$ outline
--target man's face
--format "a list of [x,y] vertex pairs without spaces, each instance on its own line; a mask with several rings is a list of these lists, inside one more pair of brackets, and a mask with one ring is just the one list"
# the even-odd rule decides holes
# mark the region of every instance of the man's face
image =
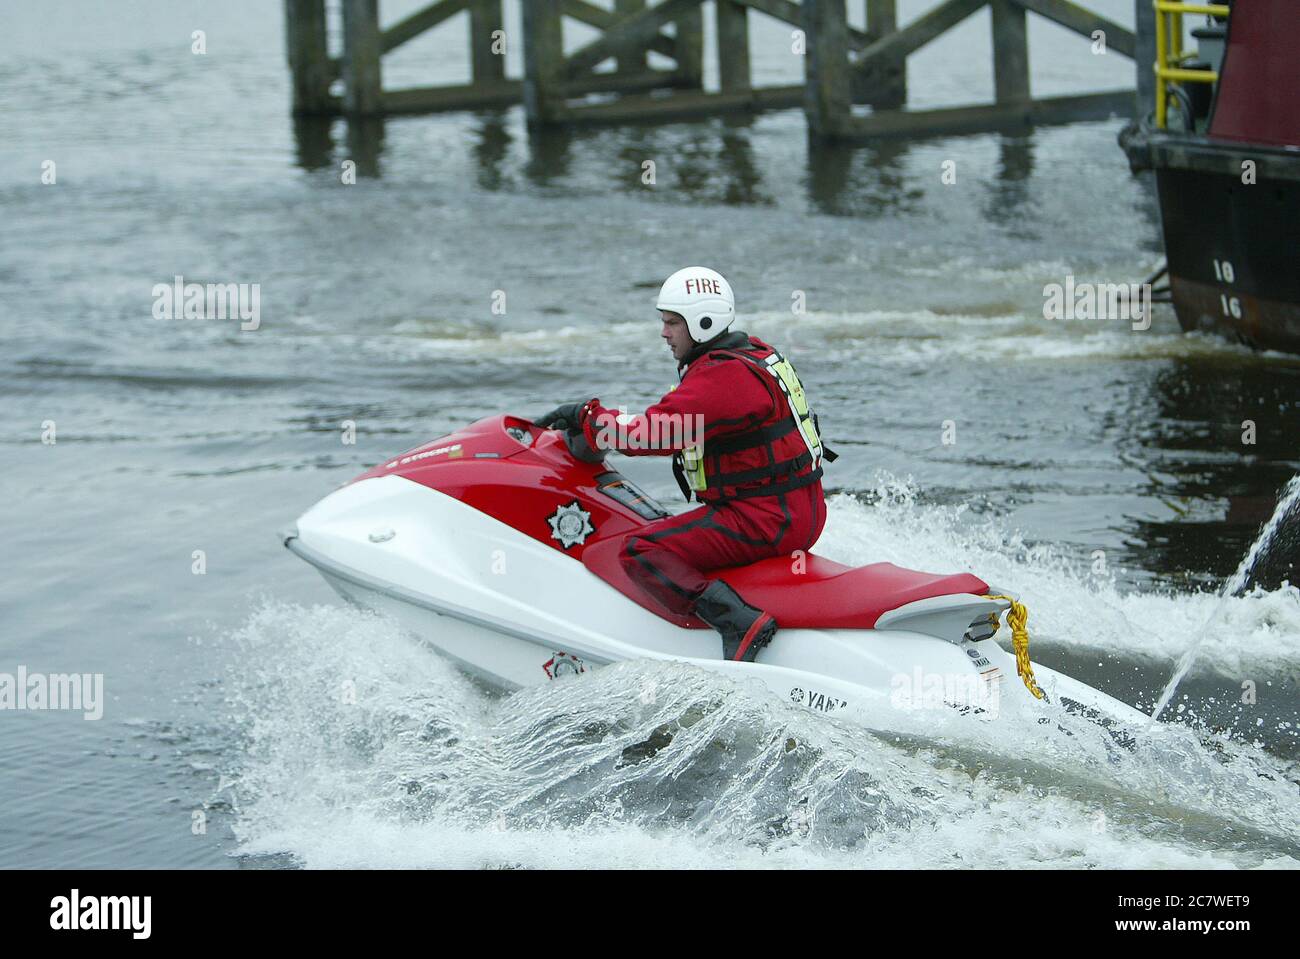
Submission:
[[661,335],[668,344],[675,359],[679,362],[685,358],[695,344],[691,337],[685,321],[679,314],[669,311],[660,310],[663,323]]

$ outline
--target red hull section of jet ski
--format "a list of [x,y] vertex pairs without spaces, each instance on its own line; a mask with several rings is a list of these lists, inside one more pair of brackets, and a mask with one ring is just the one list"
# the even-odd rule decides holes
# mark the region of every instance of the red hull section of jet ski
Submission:
[[[543,430],[520,418],[503,415],[482,420],[379,464],[354,479],[352,483],[383,476],[399,476],[452,497],[579,561],[585,548],[597,539],[620,536],[645,525],[647,519],[601,491],[620,477],[605,465],[580,462],[569,455],[560,432]],[[558,508],[577,502],[587,512],[593,535],[566,546],[556,539],[549,521]]]

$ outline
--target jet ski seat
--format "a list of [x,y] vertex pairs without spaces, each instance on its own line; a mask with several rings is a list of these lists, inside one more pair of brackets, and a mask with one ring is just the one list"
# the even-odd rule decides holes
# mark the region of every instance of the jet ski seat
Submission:
[[[742,596],[746,602],[773,615],[780,627],[871,629],[883,613],[918,600],[951,594],[987,594],[989,586],[973,574],[933,574],[906,569],[886,562],[852,568],[808,552],[796,573],[795,561],[783,555],[746,566],[722,569],[709,573],[709,579],[722,579]],[[618,559],[625,538],[620,536],[587,546],[581,560],[591,572],[654,614],[686,628],[709,628],[701,619],[674,613],[645,592],[627,576]]]

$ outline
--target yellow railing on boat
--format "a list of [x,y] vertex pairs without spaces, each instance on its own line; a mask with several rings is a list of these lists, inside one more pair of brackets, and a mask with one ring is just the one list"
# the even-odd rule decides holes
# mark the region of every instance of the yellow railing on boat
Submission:
[[1183,49],[1183,14],[1194,14],[1225,17],[1230,15],[1230,7],[1222,4],[1182,2],[1178,0],[1153,0],[1155,12],[1156,61],[1153,68],[1156,75],[1155,106],[1155,121],[1159,128],[1166,128],[1170,84],[1181,82],[1217,82],[1218,74],[1215,70],[1191,69],[1180,66],[1185,56]]

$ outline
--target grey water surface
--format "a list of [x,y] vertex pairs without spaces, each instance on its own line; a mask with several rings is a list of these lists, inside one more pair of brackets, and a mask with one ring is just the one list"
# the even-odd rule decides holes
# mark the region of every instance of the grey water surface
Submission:
[[[1151,184],[1131,175],[1115,139],[1121,121],[847,148],[810,144],[802,112],[529,135],[519,108],[361,123],[292,121],[278,2],[62,2],[5,5],[0,49],[0,671],[104,674],[104,713],[0,710],[0,863],[7,866],[469,865],[791,863],[801,865],[1293,865],[1300,861],[1296,778],[1300,605],[1289,556],[1271,557],[1209,638],[1165,719],[1180,727],[1177,748],[1115,758],[1100,740],[1042,741],[1042,769],[884,741],[773,705],[731,701],[705,677],[618,666],[582,695],[564,684],[507,696],[480,689],[408,638],[341,606],[316,573],[283,550],[274,533],[340,483],[381,459],[496,411],[535,413],[587,394],[636,409],[676,382],[652,300],[663,277],[692,262],[721,270],[737,290],[740,326],[776,344],[796,362],[840,458],[826,473],[833,500],[824,549],[839,558],[981,572],[1020,591],[1030,607],[1036,657],[1147,710],[1299,466],[1300,361],[1181,333],[1166,307],[1145,332],[1119,321],[1043,319],[1045,284],[1139,281],[1161,256]],[[913,106],[990,98],[985,12],[911,63]],[[1131,86],[1133,64],[1036,20],[1031,35],[1034,90],[1047,94]],[[154,286],[189,281],[259,284],[261,321],[155,318]],[[460,18],[385,61],[390,86],[462,81],[467,62]],[[754,16],[758,81],[796,82],[786,29]],[[619,467],[674,508],[680,499],[664,462],[624,461]],[[370,706],[349,715],[328,694],[339,675],[369,676]],[[629,696],[650,680],[675,693],[649,708]],[[1014,816],[1038,839],[1031,851],[999,825]],[[1090,4],[1128,23],[1131,3]],[[385,22],[418,4],[384,3]],[[207,53],[192,53],[192,31],[205,31]]]

